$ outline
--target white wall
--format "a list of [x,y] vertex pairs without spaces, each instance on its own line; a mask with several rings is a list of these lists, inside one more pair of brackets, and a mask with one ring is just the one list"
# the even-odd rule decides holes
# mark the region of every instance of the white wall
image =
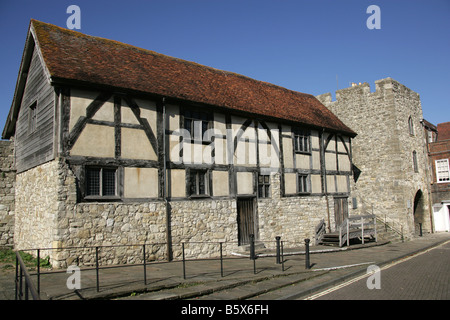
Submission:
[[434,225],[435,231],[445,231],[450,232],[450,212],[449,214],[450,208],[450,203],[444,203],[443,205],[439,204],[440,205],[434,205],[433,207],[433,211]]

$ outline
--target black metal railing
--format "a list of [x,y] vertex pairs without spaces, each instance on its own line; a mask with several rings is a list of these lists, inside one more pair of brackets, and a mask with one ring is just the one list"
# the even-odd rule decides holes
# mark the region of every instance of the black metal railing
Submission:
[[[40,263],[41,261],[40,257],[42,251],[56,251],[60,252],[66,250],[89,250],[93,251],[92,257],[95,257],[93,265],[95,267],[84,267],[79,271],[86,271],[95,270],[96,286],[96,291],[100,292],[100,270],[105,269],[121,268],[130,267],[143,266],[143,272],[144,284],[147,285],[147,265],[151,264],[146,257],[146,247],[158,245],[167,245],[164,243],[154,243],[150,244],[142,244],[120,245],[89,246],[83,247],[79,247],[51,248],[28,249],[20,250],[23,252],[36,253],[36,273],[28,273],[27,271],[28,276],[36,276],[36,287],[35,291],[39,296],[41,289],[41,276],[44,275],[63,273],[67,273],[67,271],[63,270],[41,271]],[[100,257],[99,253],[101,249],[114,248],[125,248],[127,247],[142,248],[142,263],[135,263],[116,265],[100,265]],[[80,262],[80,259],[77,258],[73,260],[77,266]],[[26,270],[26,265],[22,263],[24,270]],[[167,263],[165,262],[155,262],[152,264],[161,263]],[[16,293],[16,301],[18,299]],[[17,268],[17,262],[16,264],[16,270]]]
[[30,275],[28,272],[24,262],[19,252],[16,251],[16,261],[15,284],[15,300],[29,300],[30,293],[33,300],[40,300],[40,296],[38,292],[35,287]]
[[[95,261],[89,263],[94,267],[85,266],[79,270],[82,271],[95,270],[96,291],[100,293],[101,274],[101,270],[107,269],[133,267],[142,266],[142,275],[144,284],[147,285],[148,276],[147,271],[147,267],[158,264],[171,263],[166,260],[154,261],[149,261],[147,249],[151,246],[163,246],[168,245],[165,243],[152,243],[148,244],[115,245],[103,246],[81,247],[51,248],[29,249],[23,251],[35,253],[37,258],[36,273],[29,273],[18,252],[16,252],[17,259],[16,268],[16,299],[20,299],[24,297],[28,299],[28,290],[34,299],[38,299],[41,291],[41,276],[68,272],[65,270],[59,270],[43,271],[40,267],[40,258],[42,251],[50,251],[55,250],[60,252],[64,250],[93,250],[92,255]],[[231,242],[203,242],[187,241],[176,244],[172,244],[173,248],[179,246],[180,249],[176,258],[173,262],[182,264],[182,273],[183,279],[187,279],[187,270],[186,266],[190,263],[195,262],[207,261],[210,267],[212,261],[218,261],[218,268],[220,268],[220,275],[224,278],[224,260],[239,259],[239,257],[228,257],[224,256],[224,245],[237,245],[237,243]],[[138,263],[111,265],[103,265],[101,262],[100,251],[110,248],[125,248],[127,247],[141,248],[142,255],[140,258],[142,262]],[[282,241],[280,237],[276,237],[274,242],[275,254],[270,256],[275,258],[276,265],[281,265],[281,270],[285,272],[285,243],[291,244],[291,248],[305,247],[305,269],[310,269],[309,239],[305,239],[304,243],[298,243]],[[216,247],[218,252],[209,252],[214,258],[188,258],[188,252],[193,252],[187,249],[187,245],[206,245]],[[245,259],[249,259],[253,261],[253,273],[256,275],[258,267],[256,261],[264,256],[258,254],[255,249],[255,238],[251,237],[249,254],[240,258]],[[36,276],[36,288],[31,280],[31,276]],[[77,265],[81,262],[79,258],[72,258]],[[22,287],[24,277],[25,281],[25,296]],[[272,241],[264,241],[264,243],[269,243]],[[267,253],[264,257],[268,257]]]

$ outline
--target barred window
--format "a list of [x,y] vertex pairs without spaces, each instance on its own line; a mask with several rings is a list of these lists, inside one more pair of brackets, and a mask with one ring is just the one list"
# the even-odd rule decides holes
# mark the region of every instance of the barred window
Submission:
[[116,189],[116,169],[106,168],[94,168],[90,167],[86,169],[86,196],[114,196],[117,194]]
[[258,194],[259,198],[266,198],[270,197],[270,175],[259,175],[258,178]]
[[307,131],[297,130],[295,131],[294,132],[294,151],[297,152],[310,152],[310,133]]
[[309,193],[308,175],[306,174],[298,174],[298,180],[297,178],[298,188],[298,193]]
[[184,128],[188,131],[190,135],[192,140],[202,141],[211,139],[209,137],[205,137],[205,134],[209,128],[209,124],[208,115],[205,113],[197,112],[185,111],[184,116]]
[[191,170],[190,173],[190,194],[191,196],[208,195],[209,193],[209,181],[208,177],[207,170]]

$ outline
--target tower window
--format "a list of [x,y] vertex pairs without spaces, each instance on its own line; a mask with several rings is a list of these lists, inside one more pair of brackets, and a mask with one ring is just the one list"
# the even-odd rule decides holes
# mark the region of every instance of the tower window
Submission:
[[418,172],[418,168],[417,155],[416,151],[413,151],[413,162],[414,172],[418,173],[416,172]]
[[410,135],[414,135],[414,128],[413,123],[411,115],[408,120],[408,126]]

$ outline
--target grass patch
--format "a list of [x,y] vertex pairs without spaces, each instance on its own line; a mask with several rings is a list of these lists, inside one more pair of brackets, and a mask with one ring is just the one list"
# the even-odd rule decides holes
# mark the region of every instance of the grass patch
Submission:
[[[15,252],[11,249],[0,249],[0,263],[5,265],[1,268],[8,269],[10,265],[15,266],[16,260],[16,256]],[[27,268],[33,271],[37,264],[37,258],[28,253],[23,252],[19,252],[19,253]],[[51,268],[50,259],[48,255],[45,259],[40,258],[39,263],[40,267],[47,268]]]

